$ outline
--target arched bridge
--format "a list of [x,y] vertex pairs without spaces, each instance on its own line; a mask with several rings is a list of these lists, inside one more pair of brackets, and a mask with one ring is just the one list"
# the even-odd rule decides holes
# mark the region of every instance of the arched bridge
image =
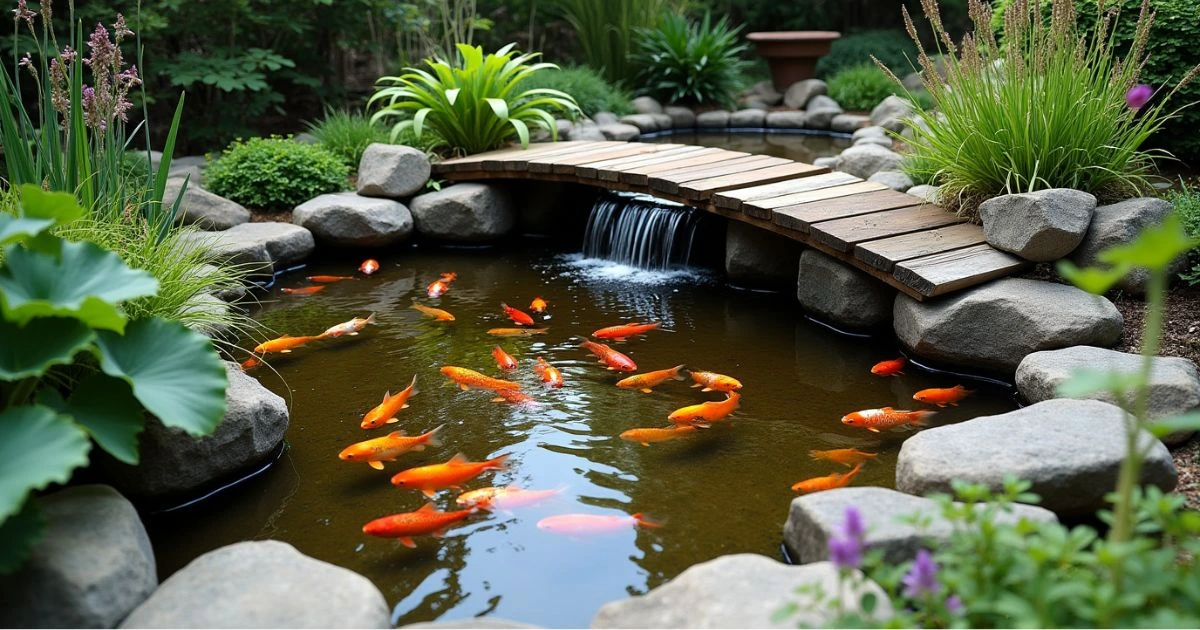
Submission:
[[531,144],[528,149],[512,148],[447,160],[434,166],[434,175],[449,180],[528,179],[577,183],[609,189],[645,193],[681,203],[778,233],[843,261],[922,301],[1018,272],[1027,266],[1022,260],[988,246],[980,228],[935,205],[851,175],[781,158],[713,148],[674,144],[602,141]]

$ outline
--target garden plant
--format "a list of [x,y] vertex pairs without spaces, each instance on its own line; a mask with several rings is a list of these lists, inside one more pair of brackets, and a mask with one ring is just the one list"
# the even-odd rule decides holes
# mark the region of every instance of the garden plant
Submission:
[[732,27],[726,17],[714,21],[707,12],[699,22],[692,22],[682,15],[670,14],[664,15],[657,29],[637,29],[637,53],[633,59],[641,69],[637,77],[643,91],[665,102],[711,105],[731,106],[737,93],[744,85],[743,75],[749,65],[741,57],[748,47],[740,41],[741,27]]
[[218,159],[210,165],[205,176],[205,184],[210,191],[249,207],[273,211],[288,210],[318,195],[339,191],[345,188],[349,168],[342,157],[319,145],[304,144],[287,137],[273,136],[269,138],[254,138],[234,141]]

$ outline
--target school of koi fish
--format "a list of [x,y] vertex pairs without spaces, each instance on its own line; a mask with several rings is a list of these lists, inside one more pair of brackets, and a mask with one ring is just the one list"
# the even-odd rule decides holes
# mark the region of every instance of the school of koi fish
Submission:
[[[508,510],[535,505],[559,495],[566,488],[528,489],[514,486],[482,488],[463,492],[463,485],[488,471],[505,469],[508,453],[473,463],[460,452],[443,463],[408,468],[391,476],[391,482],[396,488],[419,491],[431,499],[444,489],[462,492],[455,500],[460,510],[440,511],[430,502],[417,510],[375,518],[361,528],[365,535],[395,539],[407,547],[415,548],[415,536],[444,536],[448,527],[481,512]],[[676,409],[666,416],[665,426],[633,428],[619,434],[619,439],[644,445],[686,438],[720,423],[727,424],[741,403],[742,382],[720,373],[686,369],[684,365],[640,373],[634,359],[606,344],[579,337],[578,347],[591,353],[606,370],[632,374],[616,382],[616,387],[648,394],[670,381],[693,381],[692,388],[725,394],[722,400],[708,400]],[[351,444],[337,454],[342,461],[363,463],[379,471],[405,454],[443,445],[440,426],[413,437],[401,430]],[[536,526],[544,532],[576,537],[643,527],[659,528],[663,524],[640,512],[625,517],[584,514],[559,514],[542,519]],[[848,471],[798,481],[791,490],[803,494],[848,486],[865,465],[879,455],[851,448],[809,451],[812,458],[850,467]],[[439,372],[462,390],[477,389],[493,392],[492,402],[537,406],[537,398],[522,391],[521,383],[446,364]],[[246,371],[261,364],[268,353],[287,353],[313,342],[357,335],[368,325],[376,324],[375,314],[334,325],[318,335],[283,336],[258,344],[242,366]],[[872,432],[924,426],[935,410],[900,410],[886,407],[851,412],[840,418],[843,424]],[[499,307],[515,327],[489,329],[487,334],[503,337],[545,334],[549,329],[538,324],[549,319],[550,304],[540,296],[531,301],[528,313],[502,302]],[[410,399],[418,394],[416,374],[406,387],[395,394],[386,391],[380,404],[365,413],[359,426],[365,431],[400,422],[399,414],[410,407]],[[590,337],[617,344],[660,328],[658,322],[621,324],[595,330]],[[955,405],[973,392],[959,385],[948,388],[923,389],[912,396],[915,401],[940,407]],[[547,389],[566,386],[561,371],[539,356],[531,367]],[[280,290],[287,295],[313,295],[330,283],[359,280],[357,276],[309,276],[310,287]],[[427,298],[436,299],[448,294],[459,275],[446,271],[426,287]],[[518,360],[497,344],[490,352],[501,374],[512,374],[520,368]],[[899,358],[875,363],[870,372],[881,377],[902,377],[906,359]],[[455,321],[454,315],[443,309],[414,302],[410,307],[432,320],[431,325]],[[379,263],[371,258],[360,265],[359,272],[367,277],[379,270]]]

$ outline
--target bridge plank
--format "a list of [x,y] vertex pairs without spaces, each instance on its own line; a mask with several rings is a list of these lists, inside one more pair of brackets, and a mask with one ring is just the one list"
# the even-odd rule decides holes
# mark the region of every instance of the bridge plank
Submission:
[[854,249],[854,257],[873,267],[885,271],[892,271],[896,263],[985,243],[984,234],[981,226],[970,223],[960,223],[944,227],[860,243]]
[[807,233],[810,225],[817,222],[854,216],[904,207],[920,205],[924,202],[919,198],[889,189],[848,196],[796,204],[772,209],[772,220],[779,225]]
[[578,154],[585,154],[595,151],[603,151],[609,148],[627,144],[622,142],[612,141],[597,141],[588,146],[566,147],[559,149],[549,148],[544,152],[540,152],[536,154],[518,154],[484,162],[484,171],[496,171],[503,170],[515,172],[528,172],[528,164],[531,159],[546,158],[551,156],[562,157]]
[[690,169],[682,169],[656,175],[650,178],[649,183],[652,192],[657,191],[672,194],[679,194],[680,186],[692,181],[725,175],[736,174],[789,163],[787,159],[768,156],[751,156],[744,158],[738,158],[721,163]]
[[680,159],[703,152],[705,148],[685,145],[681,145],[675,148],[648,155],[640,155],[609,159],[599,162],[576,165],[575,175],[581,179],[601,179],[601,170],[607,171],[622,170],[651,162],[663,160]]
[[745,203],[776,197],[796,192],[810,190],[814,182],[830,182],[836,184],[847,184],[865,181],[860,178],[843,172],[832,172],[809,178],[803,181],[787,181],[726,191],[714,196],[714,202],[720,207],[741,211]]
[[658,174],[682,169],[728,162],[732,160],[752,156],[748,153],[732,151],[721,149],[708,149],[707,151],[690,158],[643,165],[636,168],[631,168],[621,173],[620,181],[635,185],[648,186],[649,177]]
[[796,178],[808,178],[830,172],[828,168],[800,162],[790,162],[742,173],[725,174],[687,182],[679,187],[679,193],[689,199],[701,201],[720,191],[787,180],[802,181]]
[[952,213],[934,205],[924,204],[852,217],[816,223],[810,226],[810,233],[816,240],[842,252],[849,252],[855,244],[875,239],[927,230],[965,221]]
[[823,188],[811,189],[811,185],[804,191],[781,196],[744,203],[741,208],[742,212],[756,218],[769,220],[771,213],[775,208],[816,201],[831,199],[886,189],[885,185],[874,182],[859,181],[853,183],[829,186]]
[[587,151],[565,155],[556,155],[541,157],[536,157],[528,161],[528,171],[535,173],[548,173],[569,174],[574,172],[575,165],[602,161],[619,157],[642,156],[656,153],[680,146],[681,145],[663,144],[623,143],[623,146],[613,146],[594,151]]
[[496,160],[524,154],[531,154],[535,155],[551,151],[596,144],[596,141],[567,141],[554,143],[531,143],[528,148],[513,146],[481,153],[443,160],[434,165],[435,169],[442,173],[459,172],[467,170],[482,170],[482,163],[489,160]]
[[985,244],[974,246],[936,254],[898,263],[893,273],[895,279],[923,298],[934,297],[979,284],[993,279],[1018,273],[1027,267],[1029,263]]

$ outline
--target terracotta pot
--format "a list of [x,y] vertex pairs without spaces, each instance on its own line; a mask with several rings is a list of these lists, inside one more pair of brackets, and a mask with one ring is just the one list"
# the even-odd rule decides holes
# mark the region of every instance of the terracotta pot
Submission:
[[819,58],[829,53],[833,40],[840,38],[840,32],[824,31],[790,31],[786,32],[756,32],[747,34],[747,39],[755,45],[757,54],[767,60],[775,89],[783,92],[795,82],[815,77],[815,66]]

